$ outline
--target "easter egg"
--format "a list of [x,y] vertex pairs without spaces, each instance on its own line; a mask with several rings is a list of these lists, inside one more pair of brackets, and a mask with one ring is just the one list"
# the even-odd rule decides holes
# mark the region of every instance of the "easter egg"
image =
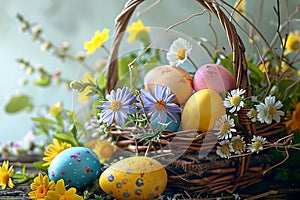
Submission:
[[176,94],[176,98],[175,102],[181,104],[186,102],[188,98],[192,95],[193,89],[193,82],[192,78],[188,72],[181,68],[173,66],[163,65],[164,66],[159,66],[152,69],[145,75],[144,80],[144,84],[146,88],[146,89],[150,90],[154,95],[155,93],[155,87],[157,84],[163,86],[168,86],[170,89],[172,93]]
[[196,72],[194,76],[193,82],[195,91],[197,91],[203,89],[210,89],[214,90],[218,93],[221,93],[235,88],[235,83],[234,79],[232,75],[227,69],[220,65],[214,64],[207,64],[200,67],[199,68]]
[[98,178],[100,174],[100,163],[97,156],[94,152],[89,149],[85,147],[71,147],[61,152],[52,160],[48,169],[48,175],[50,180],[54,180],[56,182],[61,179],[63,179],[65,183],[69,187],[74,187],[80,190],[84,189],[87,186],[94,183]]
[[120,200],[125,199],[152,199],[158,196],[163,192],[167,184],[167,174],[164,166],[157,161],[151,158],[143,156],[136,156],[132,157],[129,157],[114,163],[103,172],[100,177],[99,182],[101,188],[104,192],[113,197]]
[[[167,117],[165,122],[162,123],[165,124],[169,124],[165,127],[165,131],[166,130],[174,132],[178,131],[178,130],[180,126],[180,120],[181,122],[180,115],[177,113],[173,113],[174,116],[176,120],[176,122],[172,120],[168,117]],[[155,118],[155,119],[151,121],[151,125],[152,124],[154,128],[158,128],[159,122],[159,117]]]
[[210,130],[214,127],[215,123],[222,115],[226,114],[225,108],[223,104],[221,96],[213,90],[209,89],[205,89],[198,91],[191,96],[186,103],[183,109],[181,118],[182,128],[184,130],[197,129],[204,132]]

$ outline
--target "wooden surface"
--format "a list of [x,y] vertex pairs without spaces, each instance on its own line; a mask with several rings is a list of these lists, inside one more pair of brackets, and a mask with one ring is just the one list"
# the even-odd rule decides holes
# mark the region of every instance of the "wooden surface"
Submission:
[[[258,199],[300,199],[300,181],[274,181],[272,178],[274,177],[267,177],[264,181],[255,185],[236,192],[243,199],[247,199],[251,200]],[[26,183],[21,184],[16,187],[12,189],[7,187],[5,190],[0,189],[0,200],[7,200],[11,199],[18,200],[25,200],[29,199],[27,194],[31,191],[30,188],[32,180]],[[21,158],[11,158],[10,164],[14,165],[15,171],[21,170],[23,166],[26,166],[28,174],[38,174],[40,171],[35,168],[33,164],[34,160],[39,159],[36,157],[23,157]],[[223,199],[229,199],[233,198],[233,195],[219,194],[218,197],[223,196],[222,200]],[[170,191],[166,190],[165,195],[169,195],[173,196],[174,191]],[[203,199],[215,199],[215,197],[209,197],[207,198],[200,198]],[[183,196],[188,199],[188,194],[183,194]],[[193,199],[201,199],[195,197]],[[0,160],[1,164],[3,162]],[[177,199],[182,199],[181,197]]]

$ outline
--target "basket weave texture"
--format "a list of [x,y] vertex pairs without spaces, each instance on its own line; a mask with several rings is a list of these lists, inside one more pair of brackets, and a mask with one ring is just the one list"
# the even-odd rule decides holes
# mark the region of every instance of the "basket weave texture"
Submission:
[[[191,193],[209,193],[213,194],[225,191],[231,193],[235,192],[237,189],[247,187],[261,181],[263,173],[269,166],[271,159],[268,155],[260,154],[260,156],[248,154],[238,157],[227,159],[222,159],[216,155],[216,136],[212,134],[201,133],[194,130],[171,133],[166,131],[161,134],[160,142],[153,143],[149,156],[155,156],[161,163],[166,164],[169,172],[168,181],[168,188],[185,190]],[[234,77],[236,81],[236,87],[242,89],[247,90],[245,96],[251,96],[251,91],[247,76],[247,65],[245,55],[245,47],[233,24],[228,17],[216,2],[208,0],[196,0],[196,2],[217,17],[225,32],[233,55],[233,63]],[[126,4],[123,10],[116,19],[111,55],[109,60],[109,64],[106,90],[109,92],[114,89],[118,81],[118,50],[129,21],[137,6],[146,0],[129,0]],[[266,137],[272,135],[276,140],[276,134],[282,131],[285,127],[280,123],[266,124],[257,126],[246,116],[249,108],[245,107],[238,112],[238,117],[239,123],[248,134]],[[135,131],[131,129],[123,129],[117,128],[110,131],[117,137],[117,145],[121,148],[135,152],[145,152],[147,147],[132,139]],[[166,154],[176,154],[176,151],[181,152],[183,148],[187,150],[180,157],[164,156],[158,156]],[[206,151],[211,152],[205,157],[199,158],[199,154]],[[244,131],[238,130],[237,134],[244,136],[247,138]]]

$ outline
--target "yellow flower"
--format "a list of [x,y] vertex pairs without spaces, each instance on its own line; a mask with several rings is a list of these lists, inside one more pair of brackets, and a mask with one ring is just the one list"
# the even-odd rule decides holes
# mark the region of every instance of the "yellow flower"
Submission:
[[95,146],[93,150],[97,155],[99,159],[102,164],[106,161],[110,159],[116,150],[116,146],[106,140],[98,140],[95,145]]
[[[87,102],[89,98],[88,94],[91,92],[92,86],[86,86],[84,90],[80,92],[78,97],[78,101],[83,103],[87,103]],[[95,84],[96,84],[96,82],[95,78],[91,75],[87,73],[84,76],[83,81],[81,82],[85,83],[89,83],[91,82]]]
[[76,188],[72,187],[70,189],[66,190],[64,181],[61,179],[59,180],[58,180],[55,186],[55,190],[53,191],[48,191],[47,194],[46,200],[83,200],[83,197],[79,195],[76,194],[77,191]]
[[30,187],[32,191],[28,193],[28,195],[30,199],[45,200],[48,191],[54,190],[55,186],[55,185],[54,181],[50,181],[49,183],[49,179],[47,175],[43,176],[40,172],[36,178],[34,178],[33,182],[30,186]]
[[238,21],[240,17],[240,14],[245,15],[246,13],[246,8],[245,10],[246,5],[246,1],[244,0],[237,0],[234,6],[234,8],[240,13],[235,12],[235,17]]
[[61,111],[62,107],[62,103],[60,102],[55,104],[50,108],[49,107],[49,111],[50,115],[54,116],[54,117],[58,115]]
[[11,179],[14,174],[14,170],[13,166],[10,166],[9,168],[9,161],[3,161],[3,163],[1,167],[0,168],[0,185],[2,189],[5,189],[8,185],[8,187],[12,188],[14,187],[14,183],[13,183],[12,179]]
[[300,103],[297,103],[296,108],[292,115],[292,118],[288,121],[286,123],[286,127],[288,131],[288,133],[294,132],[296,131],[300,131]]
[[138,22],[134,22],[127,28],[128,34],[129,32],[129,37],[127,39],[128,43],[134,42],[138,37],[140,33],[144,33],[146,32],[147,34],[150,30],[150,28],[148,27],[144,27],[143,22],[140,20],[136,21]]
[[71,146],[71,144],[64,142],[60,142],[56,139],[54,137],[53,142],[53,144],[50,144],[47,148],[44,153],[45,157],[43,159],[44,161],[48,161],[42,165],[48,167],[49,166],[51,162],[55,157],[57,155],[64,150],[70,148]]
[[266,61],[263,65],[263,63],[258,66],[258,67],[260,70],[261,71],[264,73],[268,72],[270,65],[270,61]]
[[105,28],[106,29],[103,29],[101,33],[98,31],[96,31],[91,41],[87,41],[84,43],[84,47],[87,51],[87,54],[92,54],[99,48],[104,44],[104,42],[108,40],[109,33],[109,29]]
[[300,68],[297,72],[297,75],[299,79],[300,77]]
[[[286,48],[285,53],[288,54],[294,51],[300,50],[300,38],[299,31],[293,31],[295,32],[291,32],[288,36],[287,40],[286,41]],[[284,39],[283,44],[285,41]]]

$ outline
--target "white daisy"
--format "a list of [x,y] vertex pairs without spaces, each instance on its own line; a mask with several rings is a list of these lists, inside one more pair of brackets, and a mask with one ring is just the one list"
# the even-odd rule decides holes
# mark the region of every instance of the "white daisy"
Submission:
[[230,116],[228,115],[222,115],[220,119],[216,121],[215,126],[213,130],[217,131],[215,133],[218,137],[220,139],[230,139],[232,136],[232,132],[236,132],[236,129],[232,128],[235,127],[234,119],[230,118]]
[[232,152],[234,152],[236,154],[241,155],[241,153],[245,151],[246,147],[245,141],[241,137],[240,135],[237,135],[233,137],[230,144],[231,146]]
[[252,141],[252,143],[250,144],[248,144],[248,151],[253,153],[256,152],[258,153],[259,151],[263,150],[263,145],[267,143],[266,138],[264,138],[261,136],[253,136]]
[[258,113],[256,112],[258,111],[253,108],[252,108],[247,112],[247,116],[249,117],[249,120],[250,118],[252,122],[256,122],[257,120],[257,115]]
[[243,105],[245,104],[243,100],[244,99],[244,95],[243,95],[246,91],[243,89],[235,89],[237,90],[232,90],[227,96],[223,102],[223,105],[227,108],[232,108],[228,111],[231,113],[241,110],[239,109],[245,106]]
[[179,38],[172,42],[169,50],[167,54],[167,58],[171,66],[177,66],[185,62],[190,54],[191,54],[192,46],[187,40],[180,38]]
[[219,143],[220,146],[217,146],[217,152],[216,150],[217,155],[218,155],[223,158],[229,158],[231,155],[232,150],[230,145],[230,141],[228,140],[224,140],[220,142]]
[[278,123],[279,121],[280,123],[280,116],[284,116],[284,112],[279,110],[277,110],[284,106],[283,105],[279,99],[276,103],[275,100],[275,96],[268,96],[267,98],[266,96],[264,103],[261,102],[259,105],[256,105],[257,111],[258,112],[257,117],[260,122],[263,123],[271,124],[273,119],[274,120]]

